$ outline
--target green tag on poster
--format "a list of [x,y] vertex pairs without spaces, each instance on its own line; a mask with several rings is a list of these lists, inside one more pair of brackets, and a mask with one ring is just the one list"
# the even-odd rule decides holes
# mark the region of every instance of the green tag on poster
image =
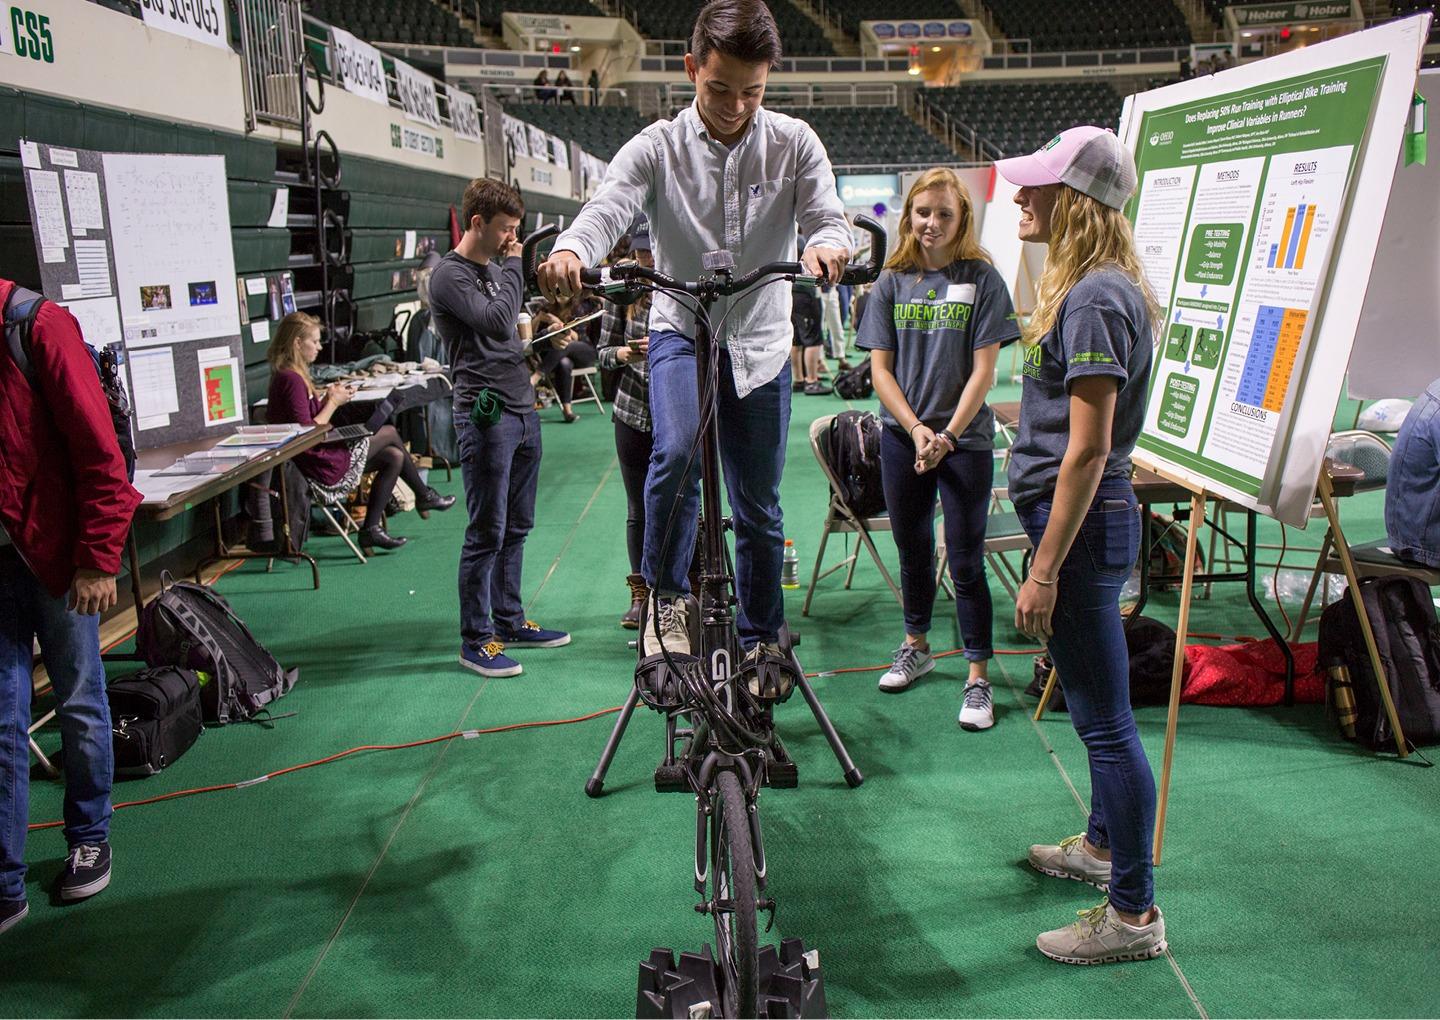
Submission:
[[1416,92],[1413,99],[1404,142],[1405,165],[1427,165],[1427,103],[1425,98]]

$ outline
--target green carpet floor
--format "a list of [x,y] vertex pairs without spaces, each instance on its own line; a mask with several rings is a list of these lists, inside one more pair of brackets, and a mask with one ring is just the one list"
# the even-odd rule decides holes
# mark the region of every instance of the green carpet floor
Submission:
[[[1084,753],[1064,713],[1030,722],[1027,654],[996,659],[997,727],[968,734],[955,725],[964,664],[954,657],[902,697],[877,694],[874,672],[824,676],[815,685],[867,779],[849,790],[801,698],[780,709],[781,728],[802,770],[799,790],[765,792],[761,802],[779,936],[798,936],[820,951],[833,1016],[1423,1016],[1440,1012],[1440,907],[1432,852],[1440,842],[1440,773],[1357,751],[1337,739],[1321,708],[1183,709],[1158,900],[1169,922],[1171,958],[1107,968],[1065,968],[1039,956],[1033,937],[1098,901],[1094,889],[1041,877],[1022,864],[1026,846],[1081,830],[1089,782]],[[121,810],[113,821],[114,883],[87,904],[60,909],[47,896],[65,851],[58,829],[31,834],[30,918],[0,941],[0,1015],[633,1016],[637,964],[655,945],[697,949],[712,936],[691,889],[692,799],[654,793],[650,774],[662,748],[658,717],[637,713],[599,801],[581,791],[614,717],[361,755],[245,788]],[[183,760],[159,777],[118,785],[117,802],[244,779],[360,745],[415,741],[463,729],[573,717],[622,703],[634,658],[616,621],[625,604],[624,499],[608,421],[589,408],[573,426],[546,411],[539,522],[527,545],[525,588],[533,618],[575,632],[570,648],[521,652],[525,676],[488,682],[459,668],[455,571],[464,511],[391,522],[411,544],[360,566],[335,538],[312,538],[324,586],[311,592],[308,569],[251,564],[225,577],[219,588],[283,663],[302,668],[274,723],[209,730]],[[808,670],[883,663],[901,634],[900,613],[872,564],[861,563],[853,591],[824,581],[810,619],[799,619],[803,589],[786,595]],[[842,407],[839,399],[797,397],[784,488],[787,528],[809,575],[825,499],[805,435],[810,418]],[[1259,630],[1233,585],[1196,606],[1193,628],[1233,635]],[[1380,533],[1379,495],[1348,500],[1344,514],[1356,540]],[[1163,709],[1139,712],[1142,735],[1158,773],[1164,730]],[[998,647],[1026,648],[1010,624],[1012,604],[995,583]],[[60,787],[35,783],[32,820],[60,817]],[[933,638],[952,648],[954,622],[942,600]],[[1174,595],[1156,595],[1152,612],[1173,621]],[[1289,543],[1319,545],[1316,528]]]

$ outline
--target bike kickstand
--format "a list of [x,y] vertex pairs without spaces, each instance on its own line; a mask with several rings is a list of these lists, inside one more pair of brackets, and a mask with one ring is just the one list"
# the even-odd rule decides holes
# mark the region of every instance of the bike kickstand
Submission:
[[853,762],[839,734],[835,729],[808,680],[801,675],[798,685],[805,700],[809,706],[837,761],[841,767],[845,780],[851,788],[859,787],[864,781],[863,775]]
[[599,798],[603,792],[604,780],[639,700],[638,688],[632,686],[628,697],[617,719],[592,775],[585,785],[585,793],[592,798]]

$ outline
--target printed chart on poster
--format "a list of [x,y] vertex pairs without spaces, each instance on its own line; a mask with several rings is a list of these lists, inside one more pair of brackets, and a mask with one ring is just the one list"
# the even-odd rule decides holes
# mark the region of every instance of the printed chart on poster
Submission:
[[128,348],[229,336],[239,333],[239,316],[223,157],[106,153],[103,159],[112,235],[126,240],[115,248],[115,266],[123,330]]
[[[1140,451],[1218,493],[1302,527],[1307,515],[1330,423],[1354,329],[1330,342],[1345,346],[1338,365],[1316,363],[1316,337],[1330,305],[1351,300],[1344,287],[1330,287],[1341,246],[1368,270],[1390,183],[1358,188],[1366,158],[1380,171],[1393,166],[1401,134],[1376,126],[1413,88],[1419,37],[1398,23],[1194,82],[1130,98],[1122,133],[1136,154],[1140,188],[1128,209],[1147,279],[1164,311]],[[1287,468],[1299,449],[1312,462],[1308,483],[1286,482]]]

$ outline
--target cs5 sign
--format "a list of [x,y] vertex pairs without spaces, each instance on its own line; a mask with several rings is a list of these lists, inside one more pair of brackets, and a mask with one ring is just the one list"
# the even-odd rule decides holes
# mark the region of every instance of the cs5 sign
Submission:
[[5,12],[4,22],[0,22],[0,51],[8,51],[19,57],[47,63],[54,63],[54,44],[49,25],[50,19],[18,6],[7,6],[0,9]]

